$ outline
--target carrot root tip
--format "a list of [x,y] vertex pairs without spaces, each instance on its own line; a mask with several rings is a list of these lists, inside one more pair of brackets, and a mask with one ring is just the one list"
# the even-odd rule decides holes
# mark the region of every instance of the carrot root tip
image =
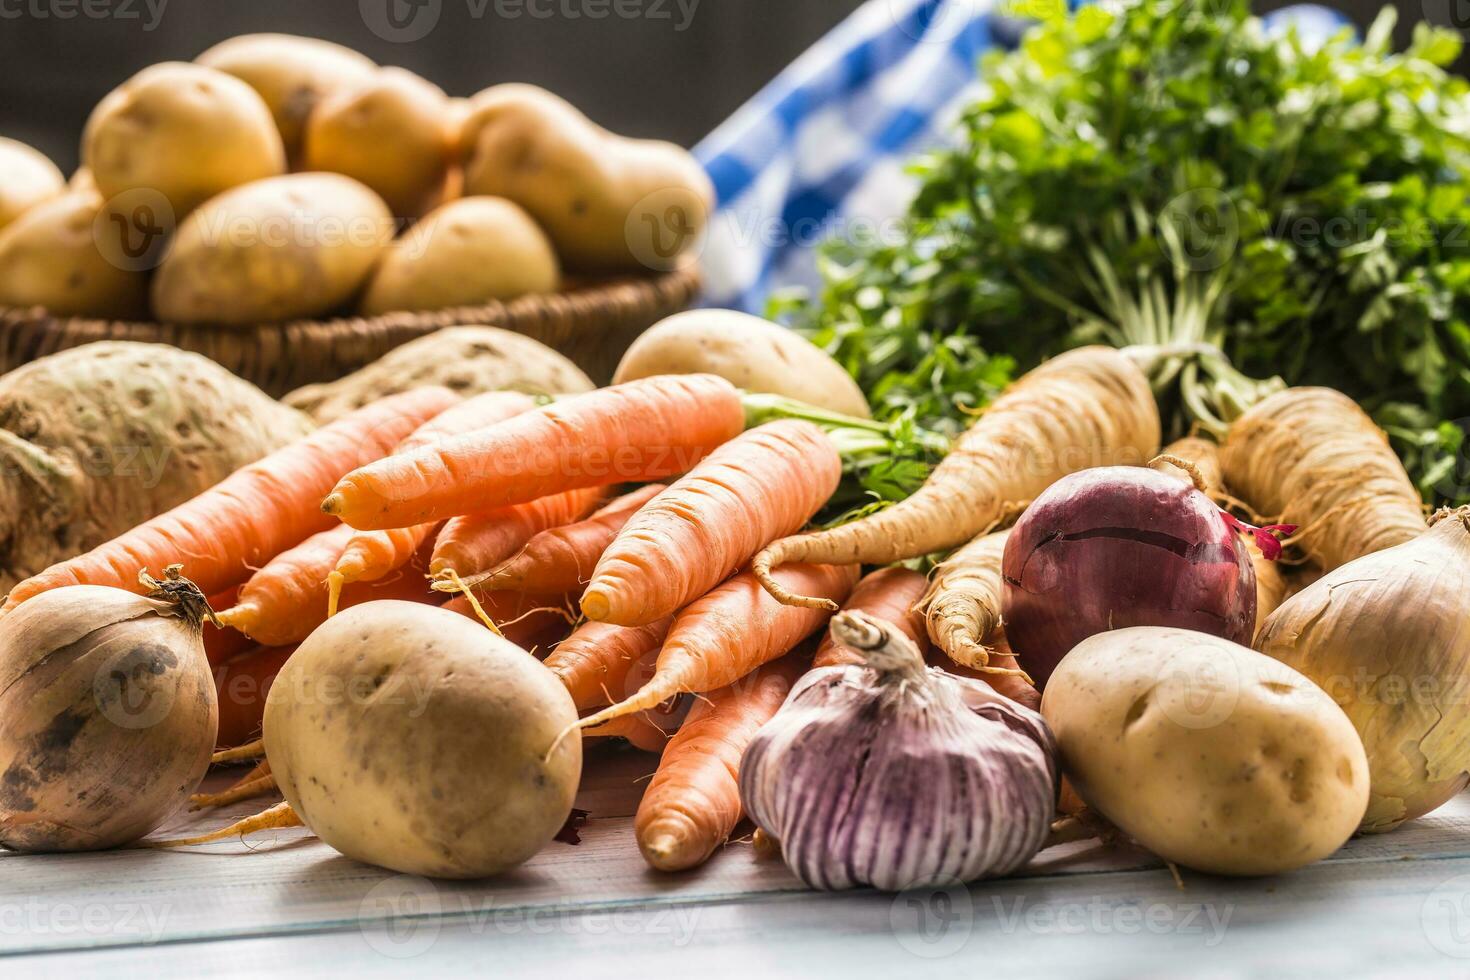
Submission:
[[322,500],[321,508],[323,512],[332,515],[339,515],[344,508],[345,500],[342,494],[333,492]]
[[611,612],[611,605],[606,595],[601,591],[588,590],[583,596],[581,602],[581,609],[585,617],[593,621],[604,622]]
[[327,581],[329,590],[327,615],[329,619],[335,616],[339,609],[341,594],[345,579],[342,573],[335,570],[328,575]]

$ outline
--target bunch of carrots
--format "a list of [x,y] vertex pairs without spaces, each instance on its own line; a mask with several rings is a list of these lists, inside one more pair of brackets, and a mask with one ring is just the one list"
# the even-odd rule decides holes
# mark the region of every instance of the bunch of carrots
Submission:
[[[652,377],[546,403],[507,391],[462,399],[442,388],[426,388],[383,399],[238,472],[211,490],[95,549],[20,584],[6,600],[6,610],[51,587],[85,583],[137,589],[137,570],[184,561],[186,573],[212,597],[225,630],[208,627],[207,646],[221,691],[220,745],[237,746],[256,737],[269,685],[297,645],[338,609],[384,598],[440,604],[481,621],[538,657],[567,686],[587,737],[619,737],[662,757],[636,818],[638,844],[651,866],[671,871],[699,865],[727,840],[742,818],[736,773],[745,747],[805,670],[852,661],[852,653],[816,639],[838,607],[889,618],[926,649],[925,575],[895,565],[858,579],[870,547],[824,553],[824,563],[751,560],[805,529],[836,491],[844,463],[828,434],[807,420],[779,419],[748,427],[740,390],[713,374]],[[937,658],[935,663],[990,680],[1008,695],[1034,703],[1035,694],[1000,647],[997,662],[969,671]],[[257,767],[238,787],[204,804],[270,789],[269,769]],[[676,730],[669,706],[691,696],[695,701]]]

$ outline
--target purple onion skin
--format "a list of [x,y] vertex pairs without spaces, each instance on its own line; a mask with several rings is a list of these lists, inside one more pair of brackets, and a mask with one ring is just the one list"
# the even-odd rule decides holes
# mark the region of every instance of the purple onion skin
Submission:
[[1005,582],[1002,613],[1007,638],[1022,667],[1042,686],[1063,657],[1082,640],[1107,630],[1141,626],[1177,627],[1216,635],[1246,646],[1251,644],[1256,612],[1256,576],[1245,544],[1206,495],[1171,476],[1144,467],[1105,467],[1082,471],[1063,478],[1038,497],[1018,521],[1007,542],[1001,566]]

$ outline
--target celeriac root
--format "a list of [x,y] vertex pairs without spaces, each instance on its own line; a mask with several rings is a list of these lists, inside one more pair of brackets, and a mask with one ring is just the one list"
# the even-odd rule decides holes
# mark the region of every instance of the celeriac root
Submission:
[[764,587],[782,603],[836,610],[833,603],[794,594],[772,578],[772,570],[790,562],[887,564],[952,548],[999,524],[1011,501],[1031,500],[1064,475],[1099,465],[1144,464],[1156,454],[1160,437],[1159,413],[1147,377],[1131,359],[1112,348],[1090,347],[1064,353],[1030,372],[996,400],[958,440],[919,490],[901,502],[862,519],[832,529],[782,538],[756,556],[751,568]]
[[1280,523],[1300,525],[1292,539],[1318,567],[1328,572],[1359,557],[1407,542],[1424,532],[1426,525],[1421,499],[1385,435],[1353,400],[1332,389],[1305,387],[1285,390],[1260,402],[1233,423],[1220,457],[1227,486]]

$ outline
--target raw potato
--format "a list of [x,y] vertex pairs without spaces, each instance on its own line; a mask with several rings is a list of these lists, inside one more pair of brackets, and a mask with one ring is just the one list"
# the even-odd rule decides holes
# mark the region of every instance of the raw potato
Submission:
[[239,78],[256,91],[267,105],[290,158],[298,160],[306,122],[318,102],[333,93],[367,81],[378,68],[373,61],[362,54],[337,44],[314,38],[280,34],[262,33],[238,36],[215,45],[197,57],[196,62]]
[[136,203],[123,199],[122,205],[149,203],[143,195],[161,195],[171,208],[176,222],[210,197],[242,184],[283,173],[286,166],[283,144],[266,105],[252,88],[233,76],[196,64],[168,62],[147,67],[104,98],[94,109],[83,132],[82,159],[105,200],[132,190],[139,196]]
[[1124,832],[1161,857],[1196,870],[1229,875],[1262,875],[1289,871],[1330,855],[1353,834],[1368,804],[1369,777],[1366,755],[1349,719],[1325,693],[1297,671],[1225,639],[1173,628],[1137,627],[1099,634],[1080,643],[1064,658],[1046,685],[1041,710],[1057,738],[1067,775],[1082,798]]
[[378,193],[397,217],[416,217],[424,213],[443,190],[453,150],[454,122],[447,96],[442,90],[415,74],[399,68],[384,68],[363,82],[324,98],[311,113],[305,128],[302,170],[337,172],[357,179]]
[[272,772],[291,807],[322,840],[349,857],[400,872],[442,878],[478,878],[500,873],[524,862],[552,840],[569,816],[581,771],[581,742],[576,732],[554,743],[578,718],[569,694],[548,668],[521,649],[461,615],[415,602],[381,601],[354,606],[325,622],[298,648],[275,679],[263,717],[264,741]]
[[[145,272],[108,259],[97,235],[116,235],[119,226],[105,220],[98,222],[103,202],[94,192],[70,191],[30,209],[0,232],[0,306],[24,307],[39,306],[56,316],[82,316],[125,320],[146,317],[148,280]],[[109,239],[108,254],[118,259],[117,239]]]
[[61,172],[49,158],[26,144],[8,138],[0,138],[0,231],[29,209],[62,193],[67,185]]
[[86,551],[204,491],[235,470],[306,434],[313,427],[305,416],[278,403],[207,358],[168,346],[125,342],[100,342],[44,357],[0,377],[0,593],[50,565]]
[[443,386],[465,396],[498,390],[512,390],[535,394],[577,393],[593,390],[594,384],[576,365],[559,353],[524,335],[493,327],[465,326],[446,328],[396,348],[377,361],[337,381],[306,386],[286,395],[282,401],[309,414],[322,425],[382,397],[423,386]]
[[699,242],[715,197],[709,178],[688,152],[670,143],[622,138],[595,125],[572,105],[550,93],[530,85],[506,83],[476,94],[462,128],[460,153],[465,162],[465,194],[503,196],[521,205],[546,229],[568,269],[593,272],[668,270],[677,266],[681,255]]
[[729,310],[693,310],[668,317],[641,335],[625,354],[614,377],[614,384],[661,374],[709,373],[719,375],[744,390],[780,395],[847,415],[870,418],[870,408],[859,387],[848,373],[820,349],[792,331],[756,316]]
[[553,246],[535,221],[518,206],[500,198],[470,197],[450,202],[428,214],[397,240],[384,256],[360,303],[363,314],[375,315],[392,311],[434,310],[513,299],[523,295],[556,291],[560,270]]
[[393,236],[393,218],[381,198],[357,181],[336,174],[302,173],[257,182],[214,197],[182,223],[151,285],[155,316],[166,322],[246,325],[320,316],[342,307],[362,287]]

